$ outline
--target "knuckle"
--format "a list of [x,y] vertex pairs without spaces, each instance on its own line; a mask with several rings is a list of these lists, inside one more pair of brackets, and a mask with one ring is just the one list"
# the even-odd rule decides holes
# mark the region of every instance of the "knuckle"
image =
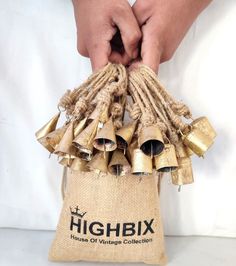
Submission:
[[129,35],[127,39],[128,39],[128,43],[133,46],[134,44],[135,46],[140,39],[141,37],[141,32],[137,30],[136,30],[132,32],[133,33]]

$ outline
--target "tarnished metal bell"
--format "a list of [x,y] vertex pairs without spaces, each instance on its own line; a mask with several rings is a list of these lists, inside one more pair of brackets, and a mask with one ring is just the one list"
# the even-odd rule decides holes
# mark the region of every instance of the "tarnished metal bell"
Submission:
[[87,121],[87,117],[86,117],[80,121],[75,125],[74,130],[74,136],[75,138],[81,133],[85,126]]
[[109,172],[114,175],[119,176],[123,176],[129,173],[130,173],[131,167],[125,156],[121,151],[117,150],[115,150],[112,155],[112,157],[108,167]]
[[135,175],[148,175],[152,174],[152,159],[151,157],[146,155],[139,149],[134,149],[131,157],[132,167],[131,173]]
[[195,119],[191,124],[192,127],[196,127],[197,128],[201,131],[207,136],[212,139],[214,139],[215,138],[217,134],[213,127],[210,123],[208,119],[206,118],[208,117],[198,117],[200,118]]
[[59,161],[59,165],[60,164],[66,167],[70,167],[74,159],[72,158],[64,157]]
[[198,128],[192,127],[192,128],[189,133],[186,134],[183,138],[183,143],[187,146],[196,154],[200,157],[204,155],[206,151],[210,148],[213,143],[213,139],[206,135],[200,130]]
[[62,138],[58,145],[56,147],[54,154],[56,154],[59,156],[64,156],[68,154],[69,155],[76,155],[76,149],[72,144],[72,142],[74,138],[74,123],[75,122],[71,121]]
[[127,157],[130,162],[132,161],[132,157],[134,149],[137,149],[138,147],[138,141],[135,137],[135,139],[133,139],[131,143],[129,145],[127,151]]
[[86,171],[88,170],[86,165],[86,161],[85,161],[80,158],[76,157],[77,158],[74,158],[70,166],[69,166],[71,170],[76,171]]
[[134,122],[129,123],[118,130],[116,133],[117,147],[120,149],[126,149],[130,143],[134,134],[136,128],[137,122],[138,121],[134,121]]
[[82,131],[73,141],[73,145],[81,151],[79,152],[87,156],[87,157],[89,160],[93,151],[93,142],[94,138],[96,135],[99,122],[99,117],[98,117],[95,119],[84,129]]
[[144,127],[142,128],[139,136],[138,139],[139,148],[147,155],[151,156],[155,156],[161,153],[164,149],[164,143],[161,132],[158,126],[156,125],[151,125],[153,126]]
[[182,186],[180,185],[190,184],[194,182],[193,175],[191,159],[188,157],[184,157],[182,158],[178,158],[178,165],[179,165],[176,171],[171,172],[172,182],[174,185]]
[[35,135],[40,144],[44,146],[48,151],[52,153],[54,150],[52,146],[48,144],[45,137],[51,132],[55,130],[56,128],[56,126],[60,116],[60,112],[56,115],[40,129],[35,133]]
[[94,170],[98,172],[102,172],[106,173],[108,169],[108,159],[109,157],[107,151],[106,153],[102,152],[99,152],[95,154],[91,160],[87,165],[90,170]]
[[61,140],[65,133],[67,129],[68,125],[69,124],[67,124],[63,126],[50,133],[45,137],[48,144],[55,150],[57,146]]
[[96,137],[94,139],[93,146],[97,149],[101,151],[112,151],[116,149],[117,147],[116,140],[115,131],[112,119],[111,117],[97,133]]
[[165,147],[163,152],[159,155],[154,157],[155,167],[159,172],[169,172],[177,170],[178,164],[176,156],[175,149],[174,145],[170,144],[165,144]]
[[179,142],[175,144],[175,148],[177,157],[188,157],[194,154],[194,153],[190,148],[185,145],[184,145],[182,141],[179,141]]

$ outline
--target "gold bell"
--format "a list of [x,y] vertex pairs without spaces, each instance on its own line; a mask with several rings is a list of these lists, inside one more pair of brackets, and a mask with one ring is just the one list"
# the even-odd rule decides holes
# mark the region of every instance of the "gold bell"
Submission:
[[45,138],[48,144],[55,150],[57,146],[61,140],[65,133],[67,129],[68,125],[64,125],[64,126],[59,128],[52,132],[48,134]]
[[212,126],[207,118],[208,117],[200,117],[196,119],[195,119],[191,124],[192,127],[196,127],[197,128],[201,131],[207,136],[212,139],[214,139],[215,138],[217,134],[213,127]]
[[95,138],[94,139],[93,146],[97,149],[101,151],[112,151],[116,149],[117,148],[115,132],[114,126],[112,120],[112,118],[110,118],[98,132]]
[[177,169],[178,165],[177,159],[176,156],[175,149],[174,145],[170,144],[165,144],[165,147],[163,152],[159,155],[154,157],[155,167],[159,172],[171,172]]
[[100,171],[105,173],[107,172],[108,158],[108,153],[100,152],[99,152],[95,154],[91,161],[87,165],[90,170],[94,170],[100,172]]
[[72,165],[73,159],[74,158],[64,157],[59,161],[59,165],[60,164],[66,167],[70,167]]
[[190,184],[194,182],[193,175],[191,159],[188,157],[184,157],[182,158],[178,158],[178,164],[179,166],[177,170],[172,172],[171,175],[172,179],[172,183],[175,185],[182,186],[180,185]]
[[90,115],[88,119],[89,123],[90,122],[97,118],[98,117],[99,117],[99,121],[102,123],[106,123],[104,122],[108,121],[109,117],[108,116],[108,109],[106,106],[105,108],[99,107],[97,106]]
[[56,126],[60,116],[60,112],[56,115],[40,129],[35,133],[35,135],[40,144],[42,144],[48,151],[52,153],[54,150],[47,142],[45,138],[48,134],[56,129]]
[[134,121],[134,122],[129,123],[118,130],[116,133],[117,147],[120,149],[126,149],[130,143],[131,141],[136,128],[137,122],[138,121]]
[[130,162],[132,161],[132,157],[134,149],[137,149],[138,147],[138,143],[137,139],[134,139],[130,144],[127,149],[127,157]]
[[213,139],[203,133],[202,131],[195,127],[192,127],[192,128],[189,133],[186,134],[183,138],[183,143],[187,146],[196,154],[200,157],[204,155],[204,154],[210,147],[213,143]]
[[75,126],[74,131],[74,137],[77,137],[79,133],[80,134],[84,128],[87,121],[87,117],[85,117],[85,118],[78,122],[79,123]]
[[86,163],[85,161],[80,158],[76,157],[75,159],[74,157],[72,164],[71,162],[70,169],[72,169],[74,171],[85,171],[87,170]]
[[119,176],[123,176],[129,173],[131,169],[130,165],[125,156],[121,151],[117,150],[115,150],[112,155],[111,161],[110,161],[108,169],[111,174],[114,175]]
[[76,149],[72,144],[72,142],[74,138],[74,123],[72,120],[69,125],[66,131],[58,145],[56,147],[54,154],[56,154],[59,156],[64,156],[68,154],[69,155],[76,155]]
[[164,149],[164,143],[161,132],[158,126],[154,125],[151,126],[145,127],[144,126],[141,130],[138,140],[139,146],[142,151],[147,155],[152,156],[150,157],[155,156],[161,153]]
[[139,149],[135,149],[133,150],[132,159],[132,174],[137,175],[148,175],[152,174],[152,158],[146,155],[142,152],[143,151]]
[[99,119],[98,117],[90,123],[73,141],[73,145],[79,149],[81,153],[86,155],[86,153],[89,160],[93,151],[93,140],[96,134],[99,121]]

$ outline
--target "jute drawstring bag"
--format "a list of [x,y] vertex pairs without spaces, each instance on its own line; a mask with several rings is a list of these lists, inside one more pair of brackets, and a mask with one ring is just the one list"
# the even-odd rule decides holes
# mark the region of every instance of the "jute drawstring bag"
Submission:
[[149,264],[165,265],[166,261],[163,232],[161,219],[156,177],[152,175],[139,178],[133,175],[121,176],[117,177],[113,175],[102,173],[98,174],[89,172],[82,172],[68,171],[67,180],[67,186],[65,194],[64,202],[59,221],[55,238],[52,244],[49,254],[49,259],[53,261],[82,261],[115,262],[143,262]]

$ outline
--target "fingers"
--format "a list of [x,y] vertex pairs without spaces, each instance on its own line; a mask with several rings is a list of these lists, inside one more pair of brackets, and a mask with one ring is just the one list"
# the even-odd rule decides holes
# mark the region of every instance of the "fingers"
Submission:
[[159,66],[160,62],[161,54],[162,53],[160,44],[158,41],[158,39],[154,33],[152,28],[152,24],[150,22],[142,27],[143,39],[141,47],[141,53],[142,63],[148,66],[152,69],[157,73]]
[[120,31],[121,36],[124,47],[126,52],[128,56],[132,59],[136,58],[138,55],[138,48],[139,42],[141,38],[141,32],[137,21],[133,13],[131,8],[127,2],[128,6],[122,9],[118,9],[116,13],[113,18],[114,23],[116,24]]
[[130,62],[130,58],[127,54],[127,53],[120,54],[119,52],[113,51],[112,52],[108,59],[109,59],[109,62],[120,64],[123,64],[125,66]]
[[95,71],[105,66],[108,62],[108,58],[111,53],[111,49],[109,41],[103,42],[98,41],[98,42],[94,44],[89,46],[88,50],[88,54],[90,58],[93,71]]

